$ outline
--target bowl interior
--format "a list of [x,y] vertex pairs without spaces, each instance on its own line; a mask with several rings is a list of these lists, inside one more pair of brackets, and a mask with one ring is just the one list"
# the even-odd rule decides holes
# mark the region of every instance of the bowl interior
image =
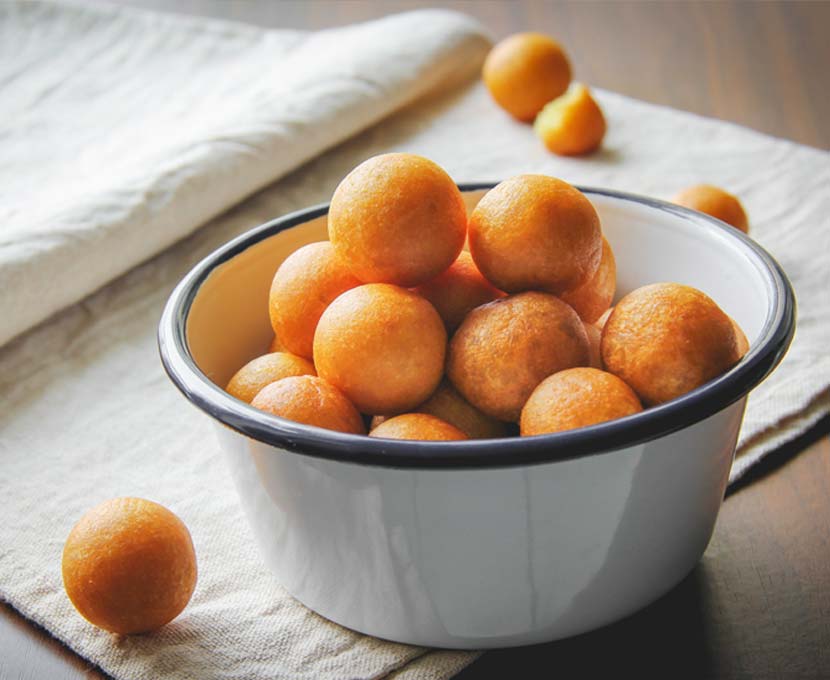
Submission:
[[[585,190],[600,215],[604,234],[615,253],[617,268],[617,298],[638,287],[650,283],[670,281],[691,285],[705,292],[739,323],[752,345],[759,336],[771,312],[771,288],[769,279],[750,250],[730,228],[721,227],[688,212],[621,197]],[[265,352],[273,336],[268,315],[268,294],[272,277],[283,260],[300,246],[327,238],[326,215],[320,215],[279,232],[252,245],[214,269],[197,291],[186,321],[186,337],[194,362],[216,385],[223,387],[234,373],[249,360]],[[475,206],[486,190],[464,192],[469,210]]]
[[304,245],[327,239],[327,223],[324,215],[282,231],[251,246],[216,268],[200,287],[193,301],[186,323],[186,337],[191,354],[197,366],[217,385],[223,388],[238,369],[253,358],[265,353],[274,335],[271,328],[268,310],[268,300],[271,281],[277,268],[292,253]]

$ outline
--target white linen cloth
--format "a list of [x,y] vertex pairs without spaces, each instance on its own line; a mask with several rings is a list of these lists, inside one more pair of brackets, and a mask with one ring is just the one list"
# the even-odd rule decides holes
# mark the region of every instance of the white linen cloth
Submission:
[[[368,155],[402,149],[432,157],[460,181],[494,180],[523,172],[544,172],[575,182],[667,197],[683,186],[702,180],[722,185],[741,196],[750,214],[753,236],[777,257],[793,281],[800,304],[799,327],[794,345],[781,367],[750,399],[732,480],[773,447],[796,436],[830,409],[830,301],[826,295],[830,282],[830,155],[732,125],[638,102],[609,92],[597,92],[610,126],[602,152],[583,159],[558,158],[546,152],[529,127],[512,121],[492,104],[482,86],[477,83],[429,95],[257,194],[159,255],[0,349],[0,496],[5,518],[0,524],[0,597],[116,678],[448,678],[474,659],[475,653],[428,650],[385,642],[348,631],[313,614],[286,594],[263,566],[243,518],[206,416],[190,407],[162,373],[155,342],[156,323],[169,292],[192,265],[230,237],[274,217],[328,199],[340,178]],[[144,496],[160,502],[181,516],[192,532],[199,561],[199,581],[192,602],[176,621],[152,635],[117,638],[91,627],[75,613],[61,586],[60,557],[66,534],[85,510],[104,499],[122,495]],[[158,207],[165,228],[197,222],[246,191],[237,175],[264,182],[263,156],[282,157],[281,148],[320,150],[322,132],[298,119],[293,129],[263,127],[256,146],[229,118],[226,130],[211,133],[224,149],[238,150],[229,171],[200,169],[197,158],[187,172],[199,178],[192,187],[150,178],[135,195],[129,180],[108,194],[109,180],[121,179],[109,167],[89,168],[89,189],[75,205],[74,220],[119,233],[102,241],[121,244],[126,228],[118,218],[111,228],[101,215],[121,215],[123,196],[140,227]],[[102,31],[114,21],[120,46],[144,44],[148,21],[159,41],[187,53],[193,44],[211,55],[216,80],[244,43],[278,41],[258,29],[122,11],[39,6],[45,21],[70,24],[49,29],[87,56],[75,55],[76,63],[105,58],[101,43],[82,41],[87,21],[78,23],[77,14],[111,17],[91,22]],[[480,64],[483,42],[475,25],[455,15],[418,13],[384,20],[384,33],[397,26],[397,40],[435,51],[434,68],[445,74]],[[47,186],[31,187],[22,172],[15,189],[47,205],[51,196],[68,196],[77,179],[68,168]],[[2,269],[25,264],[5,259],[0,266],[4,316],[9,295],[27,295],[28,275],[14,279]],[[4,72],[39,63],[33,46],[0,59]],[[372,98],[377,91],[356,75],[334,98],[321,97],[320,108],[339,104],[350,87]],[[361,64],[373,81],[398,65],[379,57]],[[398,102],[413,100],[427,88],[414,79],[396,89]],[[247,69],[269,70],[275,57],[265,50],[245,59]],[[360,48],[381,56],[371,24],[360,28]],[[22,29],[19,11],[15,8],[0,21],[4,36]],[[15,134],[36,134],[34,128],[0,135],[0,154],[19,147]],[[196,58],[178,72],[184,93],[201,66]],[[433,30],[467,48],[454,50],[427,35]],[[53,270],[49,294],[69,280]],[[29,222],[19,217],[16,239],[25,240]],[[106,245],[95,256],[116,259],[119,254]],[[5,192],[0,210],[19,204]],[[99,264],[79,256],[78,270]],[[68,232],[61,230],[43,246],[60,242]],[[52,227],[36,220],[36,235]],[[316,122],[337,120],[317,111]],[[46,215],[50,206],[41,205],[34,215]],[[377,112],[357,106],[371,120]],[[130,77],[140,78],[140,61]]]
[[341,29],[311,33],[261,30],[253,27],[118,8],[11,2],[0,5],[0,304],[0,344],[172,244],[227,207],[450,78],[469,76],[478,66],[489,43],[466,16],[438,11],[423,11]]

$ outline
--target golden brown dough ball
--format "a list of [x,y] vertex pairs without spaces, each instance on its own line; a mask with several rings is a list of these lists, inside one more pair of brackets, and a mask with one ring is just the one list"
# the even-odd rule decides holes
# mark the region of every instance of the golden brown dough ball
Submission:
[[362,417],[355,407],[341,391],[323,379],[315,376],[296,376],[283,379],[265,386],[252,400],[251,405],[269,413],[295,422],[341,432],[355,434],[367,434]]
[[598,369],[602,369],[601,346],[601,330],[593,324],[583,322],[589,345],[589,359],[588,366]]
[[559,43],[545,35],[537,33],[519,33],[508,37],[492,48],[485,61],[482,73],[483,81],[496,103],[518,120],[530,123],[548,102],[560,96],[567,89],[571,79],[571,69],[567,56]]
[[314,343],[314,359],[318,374],[342,390],[362,412],[376,414],[400,413],[421,404],[436,388],[443,373],[447,337],[443,322],[433,306],[418,294],[390,284],[367,284],[348,291],[336,299],[325,311],[319,322]]
[[197,573],[196,555],[188,528],[174,513],[157,503],[141,498],[122,497],[105,501],[88,511],[71,530],[64,547],[62,558],[62,574],[64,586],[69,599],[83,617],[96,626],[117,634],[132,634],[152,631],[174,619],[186,606],[196,585]]
[[595,323],[609,307],[616,290],[616,263],[611,247],[603,236],[602,241],[602,254],[599,266],[594,275],[580,286],[572,290],[561,293],[561,299],[571,305],[584,321],[588,323]]
[[607,127],[603,112],[587,87],[580,83],[573,83],[564,94],[546,105],[536,118],[533,128],[548,150],[559,155],[570,156],[587,154],[599,148],[605,135]]
[[469,402],[489,416],[504,421],[517,421],[522,407],[533,390],[549,374],[572,367],[588,365],[589,349],[585,328],[574,310],[554,295],[531,291],[514,295],[486,304],[471,311],[451,341],[447,369],[447,374],[453,385]]
[[268,384],[287,377],[303,375],[317,375],[313,364],[304,358],[296,355],[284,352],[274,352],[255,358],[240,368],[227,384],[226,391],[233,396],[245,402],[250,403],[259,391]]
[[504,291],[543,290],[557,294],[579,287],[595,275],[602,257],[602,237],[599,218],[592,204],[579,190],[562,180],[542,175],[522,175],[504,181],[486,193],[470,216],[469,241],[471,255],[482,274],[497,288]]
[[736,345],[739,357],[744,357],[748,352],[750,348],[750,344],[744,332],[734,319],[730,317],[732,323],[734,328],[736,339]]
[[657,283],[639,288],[625,296],[618,302],[603,329],[601,347],[602,358],[605,368],[619,377],[632,387],[646,405],[660,404],[680,396],[700,386],[731,368],[739,359],[734,328],[730,319],[711,298],[695,288],[677,283]]
[[612,313],[614,308],[610,306],[599,318],[594,324],[602,331],[608,319]]
[[360,284],[337,254],[329,242],[316,242],[302,247],[295,251],[280,265],[273,279],[269,296],[269,310],[271,323],[280,344],[288,351],[308,358],[312,357],[314,332],[320,317],[325,309],[338,295]]
[[703,212],[737,228],[744,233],[748,233],[749,229],[748,219],[745,210],[737,197],[716,186],[705,184],[700,184],[688,188],[680,192],[674,197],[673,202],[679,205]]
[[410,413],[392,417],[385,420],[370,432],[369,437],[379,438],[409,440],[438,441],[467,440],[466,434],[454,426],[432,415],[420,413]]
[[504,296],[504,293],[495,288],[484,278],[475,265],[469,252],[463,251],[448,269],[415,289],[418,293],[431,302],[443,319],[448,332],[452,335],[470,310],[485,303]]
[[465,203],[457,186],[445,171],[431,160],[411,154],[391,153],[370,158],[359,165],[344,178],[334,192],[328,215],[329,237],[334,247],[355,276],[364,282],[385,282],[407,287],[416,286],[438,275],[449,267],[461,251],[465,238],[467,218]]
[[[471,404],[446,380],[442,380],[438,388],[429,399],[415,409],[416,413],[425,413],[441,419],[456,427],[472,439],[479,439],[498,438],[507,436],[507,430],[505,424],[485,414]],[[372,420],[372,430],[388,418],[382,416],[375,416]]]
[[526,436],[557,432],[583,427],[631,415],[643,410],[638,397],[628,385],[617,377],[604,371],[593,368],[580,367],[569,369],[553,374],[538,385],[529,398],[522,411],[520,426],[521,435]]
[[275,334],[268,347],[267,352],[268,353],[282,352],[287,350],[282,343],[277,335]]

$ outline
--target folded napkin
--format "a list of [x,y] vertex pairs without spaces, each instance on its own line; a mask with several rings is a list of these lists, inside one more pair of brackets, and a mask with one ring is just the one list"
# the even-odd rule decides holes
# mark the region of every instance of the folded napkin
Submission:
[[[546,172],[573,181],[665,197],[691,182],[710,181],[740,194],[749,210],[753,236],[776,255],[793,280],[800,303],[799,331],[783,365],[750,399],[733,479],[770,448],[798,434],[830,408],[828,301],[824,294],[830,285],[829,154],[730,125],[646,104],[606,92],[597,93],[610,125],[602,152],[585,159],[561,159],[546,152],[529,127],[512,121],[494,106],[479,83],[429,95],[265,189],[158,256],[0,349],[0,433],[0,494],[7,514],[0,526],[0,597],[116,678],[448,678],[477,657],[474,653],[430,650],[385,642],[354,633],[322,619],[292,599],[269,574],[254,546],[206,416],[190,407],[171,385],[159,365],[154,329],[169,291],[194,263],[234,235],[273,217],[328,199],[340,178],[368,155],[402,149],[432,157],[460,181],[494,180],[522,172]],[[154,634],[119,639],[91,627],[74,612],[61,587],[60,554],[71,525],[94,503],[119,495],[143,496],[162,503],[181,516],[192,532],[201,570],[192,602],[176,621]],[[191,40],[215,39],[211,54],[224,52],[220,42],[247,43],[268,31],[118,12],[112,14],[122,27],[118,43],[143,40],[142,22],[153,21],[170,29],[165,41],[184,51]],[[458,27],[441,32],[462,44],[481,45],[477,27],[453,14],[416,14],[387,19],[376,25],[402,27],[398,42],[413,38],[404,28],[416,20],[423,29],[413,39],[441,54],[442,74],[479,64],[482,50],[454,52],[427,35],[438,25]],[[182,204],[172,193],[165,202],[168,227],[213,192],[223,192],[228,176],[210,178]],[[233,174],[242,174],[262,160],[256,152],[238,157]],[[75,180],[70,173],[38,196],[41,202]],[[379,60],[365,75],[375,80],[395,65]],[[263,52],[262,61],[246,68],[270,69],[273,58]],[[296,149],[307,143],[286,133],[284,144]],[[298,120],[305,136],[323,134]],[[97,216],[102,211],[91,191],[88,198]],[[361,91],[367,81],[355,76],[351,85]],[[28,60],[21,46],[18,68]],[[415,98],[400,89],[400,101]],[[121,209],[111,194],[110,209]],[[348,30],[370,32],[371,25]],[[222,143],[235,148],[230,135]]]
[[103,6],[64,5],[41,2],[8,2],[0,5],[0,226],[0,344],[189,234],[208,219],[311,158],[451,78],[468,77],[478,66],[489,44],[475,23],[464,16],[440,11],[421,11],[342,29],[312,33],[280,31]]

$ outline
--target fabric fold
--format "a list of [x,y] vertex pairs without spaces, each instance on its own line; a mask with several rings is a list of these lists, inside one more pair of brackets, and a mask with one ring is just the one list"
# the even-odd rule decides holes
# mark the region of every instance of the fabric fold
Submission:
[[156,14],[128,8],[34,2],[13,2],[0,5],[0,78],[4,91],[0,108],[0,345],[188,234],[214,216],[322,152],[432,90],[470,77],[478,68],[490,44],[478,24],[464,15],[442,10],[421,10],[349,27],[313,33],[265,30],[243,25]]

